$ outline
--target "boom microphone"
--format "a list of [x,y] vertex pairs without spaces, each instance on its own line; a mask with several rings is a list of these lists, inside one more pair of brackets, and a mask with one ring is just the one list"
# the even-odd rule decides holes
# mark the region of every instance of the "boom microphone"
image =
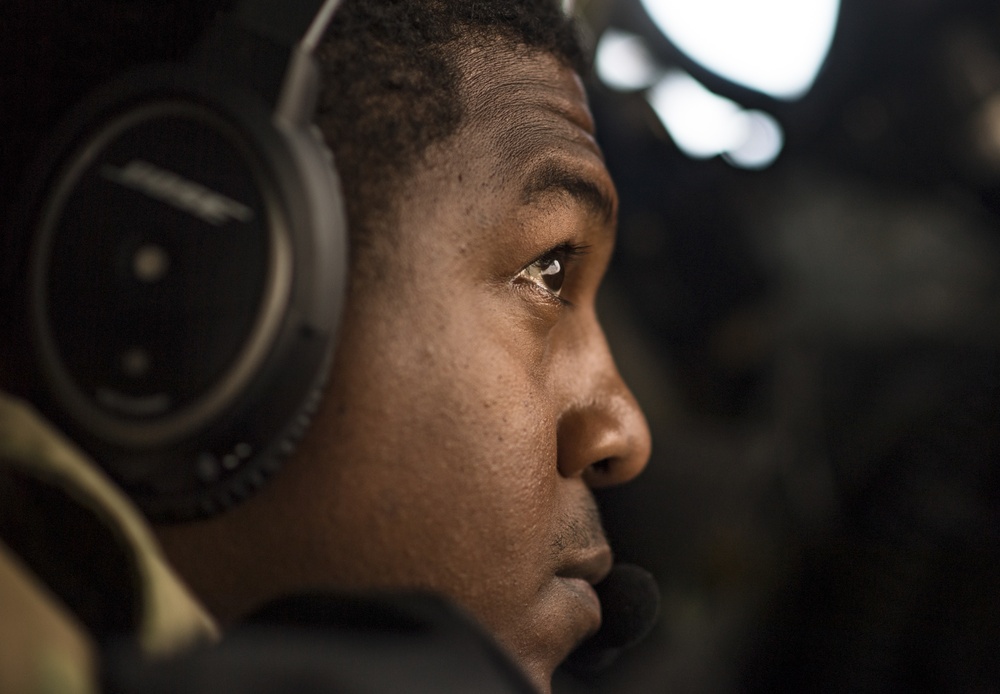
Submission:
[[593,676],[611,664],[621,651],[634,645],[644,638],[652,628],[658,616],[660,596],[656,581],[648,571],[632,564],[619,564],[614,566],[606,578],[595,587],[602,606],[602,625],[597,633],[578,647],[569,657],[563,666],[577,676]]

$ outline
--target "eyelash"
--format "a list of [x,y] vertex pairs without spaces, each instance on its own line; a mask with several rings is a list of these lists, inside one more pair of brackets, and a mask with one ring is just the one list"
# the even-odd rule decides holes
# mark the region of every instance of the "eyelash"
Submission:
[[[546,292],[548,296],[556,300],[564,306],[572,306],[571,302],[559,295],[565,282],[567,270],[572,260],[586,253],[589,247],[570,243],[564,243],[548,251],[523,268],[514,279],[525,281],[540,290]],[[557,273],[560,275],[559,286],[553,290],[544,279]],[[546,272],[540,268],[546,265],[549,270],[554,264],[558,264],[558,269],[554,272]],[[532,268],[540,269],[532,274]]]

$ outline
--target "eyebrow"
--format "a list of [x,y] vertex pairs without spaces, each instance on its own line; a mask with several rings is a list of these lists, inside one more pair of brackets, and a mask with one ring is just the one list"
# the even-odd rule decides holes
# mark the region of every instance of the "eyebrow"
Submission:
[[522,195],[525,204],[531,204],[544,195],[561,192],[569,195],[602,219],[607,224],[614,216],[615,202],[611,193],[602,186],[598,185],[593,179],[557,161],[550,161],[532,171],[523,188]]

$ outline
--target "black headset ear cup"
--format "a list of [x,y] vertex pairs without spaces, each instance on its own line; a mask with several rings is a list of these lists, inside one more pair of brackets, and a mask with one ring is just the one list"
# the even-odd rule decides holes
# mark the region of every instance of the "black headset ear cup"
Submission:
[[28,269],[28,315],[40,376],[47,388],[41,406],[73,435],[155,520],[181,520],[218,512],[250,494],[274,471],[315,410],[329,364],[345,292],[347,265],[347,232],[339,184],[325,148],[308,122],[289,122],[275,115],[253,92],[206,81],[190,70],[172,67],[147,69],[115,83],[75,112],[54,142],[43,181]]

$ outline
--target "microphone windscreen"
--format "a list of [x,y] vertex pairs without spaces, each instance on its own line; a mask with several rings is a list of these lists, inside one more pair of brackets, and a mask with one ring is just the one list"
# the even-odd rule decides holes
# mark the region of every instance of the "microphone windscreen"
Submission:
[[595,587],[602,606],[602,625],[598,632],[574,651],[564,664],[567,669],[577,675],[592,675],[610,665],[621,651],[636,644],[646,636],[655,624],[659,610],[660,595],[657,583],[649,572],[637,566],[628,564],[619,564],[614,566],[606,578]]

